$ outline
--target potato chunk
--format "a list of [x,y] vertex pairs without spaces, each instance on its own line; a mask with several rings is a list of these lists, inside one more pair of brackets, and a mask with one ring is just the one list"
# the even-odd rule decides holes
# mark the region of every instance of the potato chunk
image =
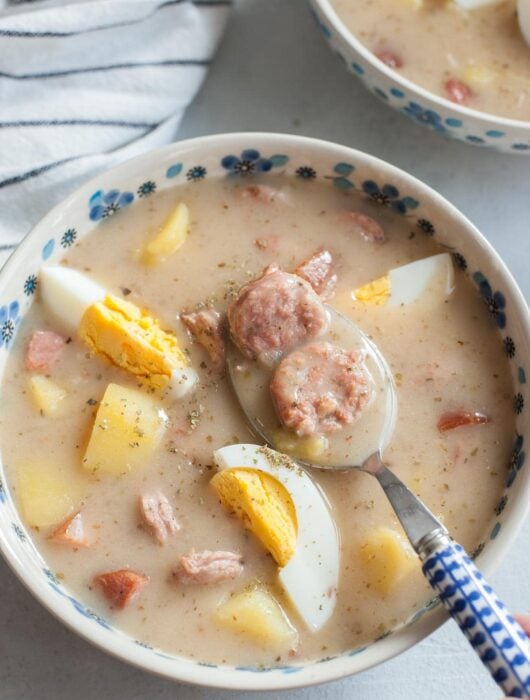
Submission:
[[41,528],[55,525],[66,519],[73,511],[82,495],[82,483],[78,483],[77,479],[74,473],[52,461],[36,461],[23,462],[18,468],[17,492],[23,517],[29,526]]
[[38,374],[30,376],[29,383],[32,398],[37,408],[46,416],[55,416],[61,413],[63,407],[62,403],[68,394],[53,381],[44,376]]
[[152,265],[163,261],[179,249],[184,243],[187,237],[190,223],[189,211],[187,206],[181,201],[167,219],[158,234],[146,245],[143,257],[145,263]]
[[257,586],[235,594],[219,606],[214,614],[216,622],[230,631],[244,635],[251,641],[258,645],[281,653],[286,652],[297,646],[298,634],[289,621],[276,599],[264,588]]
[[83,461],[84,468],[95,473],[106,473],[118,476],[123,475],[149,461],[163,436],[166,427],[167,417],[164,411],[149,397],[137,390],[110,383],[107,388],[98,409]]
[[396,586],[419,566],[419,561],[409,544],[395,531],[389,528],[381,527],[371,532],[362,543],[359,551],[360,561],[372,588],[382,597],[388,596]]

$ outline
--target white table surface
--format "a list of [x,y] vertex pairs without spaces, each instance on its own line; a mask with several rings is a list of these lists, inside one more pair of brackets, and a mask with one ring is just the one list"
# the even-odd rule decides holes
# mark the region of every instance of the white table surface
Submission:
[[[515,275],[528,300],[530,293],[530,158],[498,154],[443,139],[420,128],[376,100],[339,64],[315,29],[304,0],[239,0],[222,46],[201,93],[188,112],[178,135],[182,137],[241,130],[287,132],[322,138],[353,146],[385,159],[424,180],[459,207],[493,243]],[[251,694],[226,692],[183,686],[150,675],[105,655],[69,631],[39,605],[19,583],[4,562],[0,560],[0,700],[182,700],[268,698],[284,700],[334,700],[356,698],[363,700],[434,699],[495,700],[500,694],[452,621],[422,643],[385,665],[346,680],[297,691]],[[498,591],[514,611],[530,611],[530,551],[528,522],[493,581]]]

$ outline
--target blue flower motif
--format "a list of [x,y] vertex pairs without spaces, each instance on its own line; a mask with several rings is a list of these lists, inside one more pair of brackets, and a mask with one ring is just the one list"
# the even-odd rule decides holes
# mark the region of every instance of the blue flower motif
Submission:
[[4,503],[6,500],[6,492],[2,481],[0,478],[0,503]]
[[187,181],[198,181],[204,179],[207,173],[207,170],[204,166],[198,165],[189,169],[186,174]]
[[507,356],[511,359],[515,356],[516,352],[516,346],[514,341],[510,336],[506,336],[503,341],[505,350]]
[[7,306],[0,307],[0,347],[4,346],[8,346],[14,335],[16,327],[19,321],[19,305],[17,301],[13,301]]
[[116,189],[105,192],[100,190],[93,194],[89,201],[89,216],[92,221],[98,221],[109,217],[113,215],[120,209],[130,204],[134,199],[134,194],[130,192],[125,192],[121,193]]
[[465,258],[460,252],[456,251],[455,250],[452,254],[453,261],[457,268],[463,271],[467,270],[468,264]]
[[246,149],[241,152],[240,158],[234,155],[228,155],[221,159],[221,163],[222,167],[229,171],[229,175],[246,175],[258,173],[269,172],[273,167],[277,167],[285,164],[288,160],[287,156],[280,154],[274,155],[268,158],[262,157],[259,151],[252,149]]
[[439,133],[445,133],[446,129],[442,122],[442,119],[440,115],[432,110],[423,108],[418,103],[410,102],[408,106],[403,109],[404,112],[415,121],[432,129]]
[[506,484],[507,488],[511,487],[518,473],[524,465],[525,459],[525,453],[523,449],[524,443],[524,437],[518,434],[515,440],[510,461],[508,466],[509,472]]
[[22,543],[26,542],[26,536],[24,532],[20,527],[20,526],[15,523],[12,524],[14,531],[18,538]]
[[50,582],[54,584],[54,585],[59,587],[60,583],[58,579],[54,573],[48,568],[43,568],[43,572]]
[[27,297],[33,295],[36,291],[38,284],[38,279],[36,275],[32,274],[27,277],[24,283],[24,293]]
[[504,295],[499,291],[493,291],[489,282],[481,272],[474,272],[473,278],[479,288],[480,295],[482,296],[487,306],[490,313],[493,317],[498,327],[502,329],[506,326],[506,312],[505,314],[506,301]]
[[64,232],[60,242],[62,247],[65,248],[70,247],[75,241],[77,237],[77,232],[75,228],[71,228]]
[[368,180],[362,183],[362,190],[371,198],[380,204],[388,207],[401,214],[405,214],[408,209],[414,209],[419,206],[419,202],[411,197],[400,198],[400,192],[395,186],[388,184],[384,184],[381,188],[375,181]]
[[524,408],[525,403],[523,394],[519,392],[515,395],[514,400],[514,409],[517,415],[521,414]]
[[340,189],[350,189],[355,187],[354,183],[349,177],[355,169],[353,165],[343,162],[338,162],[333,169],[335,174],[331,176],[326,176],[327,179],[331,179],[334,186]]
[[317,175],[316,171],[313,167],[309,166],[300,166],[296,171],[296,175],[301,178],[309,180],[310,179],[315,179]]
[[155,182],[151,180],[148,180],[140,185],[138,188],[137,193],[140,198],[148,196],[152,194],[156,191],[157,186]]

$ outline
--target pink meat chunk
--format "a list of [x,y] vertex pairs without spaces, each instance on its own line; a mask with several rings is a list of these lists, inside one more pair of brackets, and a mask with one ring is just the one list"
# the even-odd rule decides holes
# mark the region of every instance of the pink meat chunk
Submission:
[[225,342],[223,330],[223,324],[221,315],[213,309],[205,309],[200,311],[181,314],[180,318],[186,327],[208,354],[216,371],[221,372],[224,370],[225,360]]
[[228,319],[231,333],[235,343],[246,356],[267,360],[303,342],[319,335],[327,329],[328,317],[322,301],[312,288],[309,283],[297,275],[281,271],[277,265],[273,264],[267,267],[259,278],[245,285],[228,309]]
[[82,514],[79,511],[68,518],[52,532],[49,538],[54,543],[67,545],[76,549],[80,547],[89,547],[90,544],[86,535]]
[[358,353],[345,350],[328,342],[314,342],[290,353],[277,366],[270,385],[271,396],[279,418],[285,427],[300,436],[332,433],[355,421],[359,417],[370,400],[373,393],[372,382],[362,356]]
[[180,530],[180,526],[175,517],[172,507],[165,495],[159,491],[143,494],[140,498],[140,511],[143,523],[151,532],[160,544],[164,544],[168,537],[175,534]]
[[383,228],[375,219],[361,212],[353,211],[347,211],[341,212],[340,218],[352,226],[354,233],[361,236],[365,241],[377,244],[381,244],[385,242],[386,238]]
[[230,551],[212,551],[206,550],[199,552],[192,550],[189,554],[181,556],[177,567],[173,573],[175,580],[181,585],[202,585],[219,583],[223,581],[239,577],[243,571],[243,560],[241,555]]
[[27,371],[47,372],[50,371],[53,365],[58,359],[66,344],[66,339],[62,336],[52,331],[43,331],[39,330],[34,332],[30,339],[26,351],[25,362]]
[[252,184],[238,190],[237,191],[238,196],[243,199],[249,199],[258,201],[267,204],[274,203],[276,202],[286,204],[289,200],[286,193],[270,186],[261,184]]
[[295,273],[307,281],[321,298],[326,299],[332,297],[337,281],[337,275],[334,271],[334,263],[332,255],[327,249],[319,249],[312,256],[305,260],[295,269]]
[[148,583],[149,577],[143,574],[127,569],[118,570],[101,574],[94,577],[94,583],[100,586],[105,596],[111,605],[119,609],[123,609],[137,598],[141,591]]

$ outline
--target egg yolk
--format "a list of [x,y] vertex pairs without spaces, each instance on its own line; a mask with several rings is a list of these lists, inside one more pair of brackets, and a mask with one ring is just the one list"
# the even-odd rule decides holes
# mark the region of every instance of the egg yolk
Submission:
[[271,554],[280,567],[284,567],[294,554],[297,538],[297,523],[296,512],[292,499],[285,487],[276,479],[265,472],[255,469],[240,467],[221,470],[212,479],[210,483],[216,491],[222,503],[244,522],[245,526],[253,532]]
[[157,321],[144,313],[135,305],[108,294],[105,299],[88,307],[81,320],[78,333],[92,353],[103,355],[112,363],[138,376],[146,379],[154,387],[164,387],[170,378],[173,370],[188,367],[188,362],[174,335],[161,329]]

